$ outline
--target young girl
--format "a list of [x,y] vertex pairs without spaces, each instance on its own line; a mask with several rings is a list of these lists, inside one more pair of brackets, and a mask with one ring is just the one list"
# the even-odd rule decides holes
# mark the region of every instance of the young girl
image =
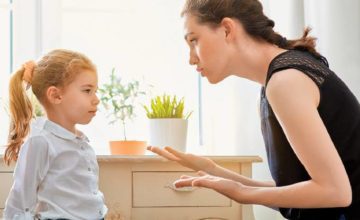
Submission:
[[360,219],[360,105],[356,98],[348,88],[329,67],[327,61],[315,49],[315,39],[308,36],[309,29],[305,31],[303,37],[297,40],[287,40],[273,30],[274,22],[266,17],[258,0],[187,0],[182,14],[185,20],[185,39],[190,49],[190,65],[196,65],[198,71],[212,83],[217,83],[231,75],[249,79],[262,85],[260,109],[263,135],[271,173],[275,182],[256,181],[229,171],[215,164],[211,160],[193,155],[181,153],[169,148],[162,149],[150,146],[149,149],[165,157],[195,170],[200,170],[200,177],[184,177],[175,183],[178,187],[194,185],[211,188],[241,203],[249,203],[260,204],[272,207],[278,207],[284,217],[290,219],[317,220]]
[[[96,95],[97,87],[97,75],[95,66],[88,58],[77,52],[66,50],[53,50],[42,58],[38,63],[28,62],[19,70],[15,73],[10,82],[10,108],[12,123],[9,135],[9,142],[5,154],[5,162],[17,161],[14,173],[14,182],[6,202],[4,213],[5,219],[103,219],[107,211],[102,193],[98,190],[98,166],[95,153],[89,144],[87,137],[75,128],[76,124],[88,124],[95,115],[99,101]],[[31,131],[31,136],[25,139],[30,132],[30,123],[33,117],[33,110],[25,90],[30,87],[35,95],[44,108],[47,116],[46,120]]]

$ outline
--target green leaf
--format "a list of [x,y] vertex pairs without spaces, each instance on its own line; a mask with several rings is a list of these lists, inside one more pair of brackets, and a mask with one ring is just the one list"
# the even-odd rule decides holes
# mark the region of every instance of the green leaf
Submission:
[[164,94],[165,95],[153,97],[150,101],[150,103],[149,107],[145,106],[144,107],[148,118],[183,118],[187,119],[190,117],[191,113],[187,114],[186,117],[183,113],[184,109],[184,98],[180,99],[180,101],[176,101],[178,100],[176,96],[177,95],[172,96]]
[[109,118],[109,124],[117,123],[121,122],[124,129],[124,137],[126,133],[125,128],[126,124],[128,120],[132,120],[135,116],[135,112],[134,110],[136,106],[136,101],[138,97],[147,95],[145,94],[147,93],[140,88],[140,82],[136,80],[133,80],[126,83],[120,77],[116,75],[116,71],[113,67],[109,76],[109,82],[103,84],[98,90],[99,98],[102,105],[105,109],[107,113],[107,118]]

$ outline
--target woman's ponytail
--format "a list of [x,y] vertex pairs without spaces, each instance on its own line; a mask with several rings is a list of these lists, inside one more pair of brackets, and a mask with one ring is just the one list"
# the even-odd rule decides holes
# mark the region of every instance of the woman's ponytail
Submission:
[[286,38],[282,37],[281,36],[280,41],[277,41],[276,44],[277,45],[282,48],[285,49],[294,49],[298,50],[307,51],[314,55],[316,57],[321,57],[321,55],[317,52],[315,48],[316,46],[316,38],[314,37],[308,36],[311,30],[312,29],[308,27],[306,28],[305,29],[303,35],[301,38],[292,40],[286,40]]
[[[30,130],[30,122],[33,117],[33,110],[31,102],[26,94],[26,90],[31,82],[31,78],[34,67],[27,63],[19,70],[13,75],[10,81],[9,88],[9,105],[11,120],[7,147],[5,151],[4,160],[8,166],[12,161],[16,161],[18,156],[19,150]],[[24,82],[28,83],[24,86]]]

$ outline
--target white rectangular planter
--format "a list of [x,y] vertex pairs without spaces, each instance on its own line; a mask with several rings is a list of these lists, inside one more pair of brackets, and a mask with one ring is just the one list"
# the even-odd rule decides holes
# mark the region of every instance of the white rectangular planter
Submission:
[[150,119],[150,140],[149,142],[150,146],[155,146],[163,148],[164,147],[169,146],[180,151],[184,152],[186,151],[187,133],[187,127],[188,123],[186,119],[172,118],[163,118],[161,119]]

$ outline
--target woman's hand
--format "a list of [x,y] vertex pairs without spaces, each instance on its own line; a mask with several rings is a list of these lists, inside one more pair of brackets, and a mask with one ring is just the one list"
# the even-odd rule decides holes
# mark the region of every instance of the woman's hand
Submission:
[[202,170],[208,173],[212,174],[216,166],[217,166],[215,162],[208,158],[194,155],[193,154],[183,153],[173,149],[170,147],[166,147],[162,149],[158,147],[148,146],[147,149],[169,160],[174,161],[180,164],[185,167],[189,168],[196,171]]
[[182,176],[179,180],[175,181],[174,184],[177,188],[184,187],[191,187],[189,186],[198,187],[202,187],[212,189],[228,197],[229,198],[241,203],[245,203],[242,193],[245,186],[242,184],[238,182],[231,180],[215,176],[209,175],[203,171],[199,171],[198,174],[200,176],[185,176],[187,175]]

